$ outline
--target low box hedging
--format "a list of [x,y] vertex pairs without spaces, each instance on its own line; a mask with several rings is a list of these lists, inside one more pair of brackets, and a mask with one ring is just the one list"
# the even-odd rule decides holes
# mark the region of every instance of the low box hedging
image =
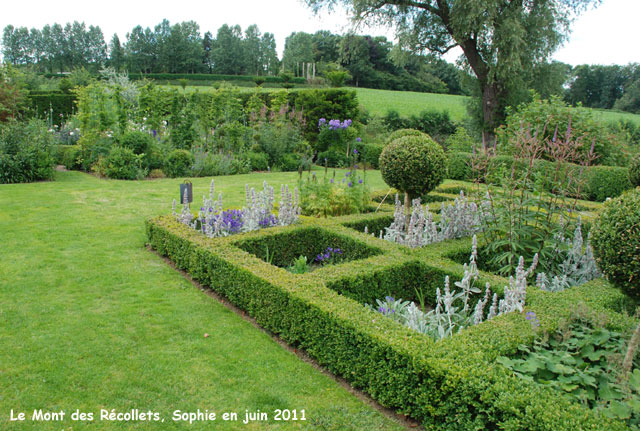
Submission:
[[[368,393],[382,404],[421,421],[429,429],[467,430],[474,429],[534,430],[624,430],[624,424],[603,417],[567,400],[549,389],[521,380],[495,361],[496,356],[514,354],[519,344],[532,342],[537,333],[520,313],[500,316],[436,343],[427,336],[413,331],[362,306],[362,302],[387,293],[409,295],[412,285],[407,280],[419,280],[433,289],[447,273],[455,280],[462,276],[462,266],[445,257],[470,246],[470,239],[445,242],[413,250],[357,232],[347,226],[376,218],[366,214],[359,222],[359,216],[347,216],[331,220],[302,218],[300,225],[268,229],[230,237],[210,239],[166,216],[147,221],[146,227],[150,245],[202,283],[212,288],[249,313],[262,326],[292,345],[303,349],[322,365]],[[611,328],[627,329],[633,324],[632,320],[611,310],[621,306],[623,295],[601,279],[557,294],[530,289],[527,308],[536,312],[543,329],[553,331],[562,319],[568,319],[574,306],[581,301],[608,319]],[[357,259],[297,276],[260,258],[262,242],[274,240],[273,246],[285,250],[296,246],[302,235],[307,239],[348,238],[356,245],[351,253],[364,253]],[[508,282],[504,279],[483,273],[481,278],[490,282],[496,291]]]

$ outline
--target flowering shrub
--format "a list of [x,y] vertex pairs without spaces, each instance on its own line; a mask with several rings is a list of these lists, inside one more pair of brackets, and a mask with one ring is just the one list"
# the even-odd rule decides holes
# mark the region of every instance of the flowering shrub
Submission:
[[[486,284],[484,297],[477,300],[475,307],[471,307],[472,294],[482,293],[480,289],[474,286],[479,274],[476,262],[477,256],[477,240],[474,235],[472,243],[472,250],[469,265],[464,264],[464,274],[463,279],[453,284],[461,290],[451,290],[448,275],[445,279],[443,292],[437,288],[435,309],[424,312],[424,304],[420,307],[413,302],[397,300],[390,296],[386,297],[384,301],[376,300],[378,307],[376,311],[414,330],[428,335],[437,340],[445,338],[466,328],[491,319],[499,315],[516,311],[523,312],[526,298],[527,279],[533,272],[537,264],[537,255],[530,268],[524,270],[524,259],[520,259],[515,276],[509,278],[509,286],[504,286],[504,298],[499,300],[497,294],[491,295],[489,283]],[[491,299],[491,304],[485,315],[485,309]],[[375,309],[370,305],[365,306],[370,309]]]
[[[277,217],[273,214],[274,198],[273,188],[264,182],[262,191],[256,193],[254,188],[245,187],[246,199],[246,206],[240,210],[234,209],[222,210],[222,194],[215,198],[215,184],[213,179],[210,185],[209,196],[203,196],[203,202],[196,220],[191,213],[188,203],[184,203],[180,215],[176,211],[176,200],[173,201],[173,215],[175,219],[184,224],[200,231],[208,237],[219,237],[276,226],[284,226],[297,223],[300,212],[298,205],[298,192],[296,188],[293,195],[289,190],[287,185],[281,186],[281,199],[279,203],[279,212]],[[182,201],[187,202],[187,195],[185,190],[185,197]]]
[[347,119],[343,121],[336,119],[332,119],[328,121],[324,118],[320,118],[318,124],[319,135],[316,150],[322,152],[333,149],[343,153],[347,158],[351,153],[351,151],[357,139],[355,129],[352,125],[352,119]]

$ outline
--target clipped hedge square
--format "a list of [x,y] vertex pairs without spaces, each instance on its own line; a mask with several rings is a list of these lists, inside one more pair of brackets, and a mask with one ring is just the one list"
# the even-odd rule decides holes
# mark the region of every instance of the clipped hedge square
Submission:
[[332,261],[336,263],[347,262],[362,259],[381,254],[382,250],[373,247],[347,236],[338,234],[328,230],[316,227],[302,227],[292,231],[275,233],[257,238],[252,238],[238,241],[232,244],[270,264],[283,268],[289,267],[295,259],[302,255],[307,257],[309,262],[313,262],[316,256],[324,252],[329,247],[341,250],[341,254],[335,255]]

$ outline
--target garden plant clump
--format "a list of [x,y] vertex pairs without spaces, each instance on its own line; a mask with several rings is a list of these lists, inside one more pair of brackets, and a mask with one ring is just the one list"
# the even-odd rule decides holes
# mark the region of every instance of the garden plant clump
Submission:
[[332,177],[328,178],[328,172],[326,160],[323,179],[319,179],[315,173],[310,172],[305,180],[302,179],[302,172],[300,172],[300,179],[298,185],[300,191],[302,214],[320,217],[339,216],[365,212],[370,201],[370,192],[366,182],[366,171],[363,164],[362,177],[359,173],[357,161],[358,150],[354,148],[352,152],[350,168],[341,178],[337,178],[335,170]]
[[452,204],[441,203],[440,219],[438,223],[434,222],[433,217],[427,205],[423,208],[419,198],[413,200],[411,214],[408,220],[402,204],[396,194],[395,203],[394,220],[390,226],[385,228],[384,239],[393,242],[411,247],[422,247],[429,244],[470,236],[479,231],[481,212],[476,203],[468,201],[462,190],[459,195]]
[[[619,366],[625,351],[627,339],[621,333],[597,326],[586,320],[578,318],[555,333],[536,341],[533,346],[523,345],[519,347],[517,356],[511,358],[503,356],[499,357],[498,361],[522,379],[549,387],[586,407],[600,412],[607,417],[621,419],[633,430],[640,430],[640,369],[638,360],[633,360],[634,371],[625,377]],[[535,314],[531,312],[531,320],[535,320]]]
[[254,188],[245,185],[246,205],[241,210],[235,209],[223,210],[221,193],[215,198],[215,184],[213,179],[210,185],[209,196],[203,196],[203,203],[196,219],[192,214],[188,204],[188,197],[186,189],[183,201],[183,207],[180,213],[176,213],[176,201],[173,202],[173,217],[181,223],[199,230],[208,237],[219,237],[276,226],[286,226],[297,223],[301,211],[298,205],[298,191],[297,187],[292,195],[287,185],[281,185],[281,198],[279,202],[279,210],[277,218],[273,213],[274,203],[274,190],[264,181],[262,191],[256,192]]
[[[465,328],[481,323],[500,315],[516,311],[523,312],[525,304],[527,291],[527,278],[532,275],[537,265],[537,256],[535,256],[532,265],[525,270],[524,259],[520,259],[515,275],[509,278],[509,286],[505,286],[503,299],[499,299],[497,293],[492,293],[488,282],[486,284],[483,298],[473,298],[473,294],[478,294],[482,291],[475,286],[479,273],[476,261],[478,256],[476,235],[472,241],[472,251],[469,263],[464,265],[464,277],[453,284],[461,290],[451,290],[449,276],[445,276],[444,290],[437,289],[435,308],[429,312],[425,311],[424,299],[419,307],[415,302],[396,300],[392,296],[387,296],[384,301],[377,299],[378,312],[414,330],[428,335],[437,340],[443,339],[461,331]],[[490,307],[485,314],[485,308],[490,302]],[[367,308],[374,310],[373,306],[366,304]],[[472,301],[477,305],[472,307]]]

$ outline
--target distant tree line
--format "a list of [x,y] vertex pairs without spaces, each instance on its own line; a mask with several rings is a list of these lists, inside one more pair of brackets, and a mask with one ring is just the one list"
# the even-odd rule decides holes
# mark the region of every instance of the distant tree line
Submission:
[[[324,76],[333,71],[344,71],[351,85],[374,88],[456,94],[473,94],[475,77],[434,55],[418,54],[404,50],[384,37],[352,34],[338,35],[325,30],[314,33],[294,32],[286,38],[282,60],[277,57],[275,37],[270,32],[261,33],[257,25],[250,25],[244,32],[239,25],[231,26],[226,24],[220,27],[215,35],[208,31],[202,35],[198,24],[193,21],[172,24],[166,19],[153,28],[136,26],[128,34],[123,43],[115,33],[107,45],[100,26],[88,26],[80,22],[46,25],[42,29],[5,26],[2,37],[2,52],[5,62],[18,66],[30,66],[41,72],[68,72],[82,67],[94,72],[108,65],[116,70],[137,73],[207,73],[229,75],[273,76],[284,72],[308,78]],[[567,102],[595,108],[614,108],[631,112],[640,112],[640,67],[637,63],[624,66],[581,65],[574,67],[558,62],[536,64],[528,80],[530,85],[520,88],[521,94],[510,95],[515,100],[528,100],[528,89],[533,89],[544,98],[554,95],[563,96]]]
[[38,71],[52,73],[67,72],[83,67],[94,72],[107,65],[117,70],[135,73],[207,73],[230,75],[277,75],[285,71],[295,76],[318,77],[331,71],[340,70],[347,72],[353,85],[369,87],[460,94],[464,93],[459,79],[461,72],[456,66],[434,57],[410,54],[401,51],[384,37],[361,36],[353,34],[339,35],[324,30],[314,33],[294,32],[286,40],[282,62],[277,55],[274,33],[261,33],[257,25],[251,25],[243,32],[239,25],[231,26],[226,24],[220,27],[215,35],[208,31],[202,35],[198,24],[194,20],[171,25],[167,19],[152,28],[134,27],[122,42],[116,33],[107,45],[100,27],[76,23],[46,25],[42,29],[8,26],[3,30],[2,49],[4,61],[16,66],[34,66]]

